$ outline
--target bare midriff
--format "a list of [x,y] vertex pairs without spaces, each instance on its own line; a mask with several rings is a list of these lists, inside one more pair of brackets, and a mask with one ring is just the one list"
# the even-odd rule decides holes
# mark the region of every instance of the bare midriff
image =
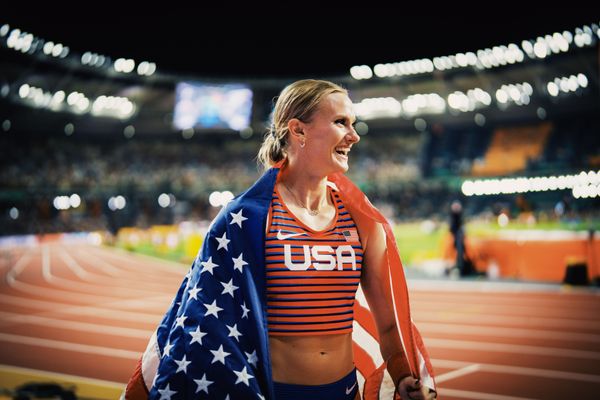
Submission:
[[305,385],[319,385],[333,383],[344,377],[354,369],[351,332],[343,334],[337,334],[313,336],[270,336],[270,348],[273,380],[281,383]]

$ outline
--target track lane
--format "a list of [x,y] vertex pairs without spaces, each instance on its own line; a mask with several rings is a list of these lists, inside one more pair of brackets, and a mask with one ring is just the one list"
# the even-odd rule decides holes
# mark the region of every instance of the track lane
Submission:
[[[151,333],[167,308],[189,267],[101,247],[82,245],[45,244],[37,247],[13,249],[0,266],[1,283],[0,292],[0,363],[116,382],[126,382]],[[588,393],[600,393],[600,316],[596,315],[600,305],[600,297],[596,291],[566,290],[548,285],[497,285],[427,281],[410,281],[413,318],[421,329],[438,375],[440,395],[445,399],[467,399],[514,400],[520,398],[548,399],[569,398],[589,398]]]

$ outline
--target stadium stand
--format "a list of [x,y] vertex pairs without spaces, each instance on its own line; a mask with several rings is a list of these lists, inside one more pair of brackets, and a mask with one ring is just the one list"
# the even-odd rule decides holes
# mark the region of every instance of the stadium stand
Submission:
[[[174,128],[174,112],[181,99],[182,78],[159,72],[148,62],[129,72],[126,60],[107,60],[100,68],[100,54],[67,52],[62,46],[45,49],[24,33],[4,24],[1,32],[2,122],[0,174],[0,235],[102,229],[115,233],[120,227],[175,223],[185,218],[210,220],[219,208],[211,207],[208,196],[216,190],[238,193],[260,174],[254,158],[268,121],[273,97],[289,81],[281,79],[237,79],[237,86],[228,86],[230,79],[182,85],[204,92],[222,87],[241,88],[247,96],[251,91],[253,108],[249,127],[241,129],[201,126],[184,129]],[[444,221],[447,205],[458,197],[464,202],[466,218],[509,210],[516,216],[524,211],[553,216],[556,204],[563,203],[571,214],[584,218],[598,215],[598,189],[595,196],[574,196],[571,188],[544,191],[467,196],[461,187],[465,181],[483,178],[538,177],[594,171],[600,163],[598,77],[589,71],[598,71],[597,36],[590,27],[513,45],[411,62],[383,64],[367,68],[371,75],[363,75],[364,67],[351,68],[349,75],[336,79],[348,88],[357,106],[360,123],[367,127],[358,146],[352,151],[350,176],[391,219],[406,221],[430,218]],[[54,204],[76,194],[81,204],[74,208]],[[164,208],[156,201],[162,193],[175,199]],[[203,115],[203,124],[215,120],[226,123],[222,115]],[[118,195],[127,203],[114,208]],[[28,45],[30,52],[16,51]]]

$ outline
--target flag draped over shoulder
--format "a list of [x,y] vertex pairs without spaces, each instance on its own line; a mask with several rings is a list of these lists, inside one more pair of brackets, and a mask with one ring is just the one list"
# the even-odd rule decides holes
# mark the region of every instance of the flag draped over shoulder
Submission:
[[[266,314],[265,261],[264,247],[266,219],[279,169],[277,165],[265,173],[254,185],[223,208],[210,227],[198,256],[183,281],[170,307],[151,339],[124,393],[125,399],[274,399],[273,395]],[[406,373],[421,377],[424,384],[434,389],[432,368],[420,337],[410,318],[407,288],[398,253],[391,229],[381,214],[370,204],[365,195],[344,176],[340,174],[329,178],[339,189],[345,204],[352,213],[359,212],[384,224],[388,248],[389,280],[381,285],[388,285],[393,295],[396,319],[404,348]],[[355,363],[359,372],[359,384],[364,387],[364,399],[392,399],[394,388],[379,351],[375,324],[360,289],[355,303],[354,342]]]

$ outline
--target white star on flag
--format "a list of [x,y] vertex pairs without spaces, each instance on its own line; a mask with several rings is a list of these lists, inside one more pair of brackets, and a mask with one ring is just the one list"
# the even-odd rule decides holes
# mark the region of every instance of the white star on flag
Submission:
[[228,337],[234,337],[239,343],[239,336],[244,336],[238,331],[237,327],[237,323],[232,326],[226,325],[229,331]]
[[198,326],[196,330],[192,332],[189,332],[189,333],[192,337],[191,342],[190,340],[190,345],[196,342],[202,345],[202,339],[206,334],[207,336],[207,332],[203,332],[200,330],[200,326]]
[[205,262],[201,262],[201,264],[204,268],[202,269],[201,273],[203,273],[207,271],[210,272],[211,275],[213,275],[213,269],[216,267],[218,267],[218,264],[213,263],[212,260],[212,256]]
[[251,353],[244,352],[246,355],[248,362],[254,366],[256,369],[258,360],[256,353],[256,350],[255,350]]
[[218,361],[225,365],[225,358],[231,354],[232,353],[224,352],[223,347],[223,345],[221,345],[218,350],[210,350],[210,351],[214,356],[213,360],[212,360],[211,364],[214,363]]
[[248,314],[250,311],[250,310],[245,304],[245,302],[243,302],[243,304],[241,306],[243,313],[242,318],[248,318]]
[[209,392],[207,387],[213,383],[213,381],[207,380],[205,372],[200,380],[196,379],[194,379],[194,381],[198,386],[195,393],[200,393],[198,392],[203,391],[208,394]]
[[166,387],[167,388],[160,390],[162,389],[158,389],[158,391],[160,394],[160,400],[170,400],[172,395],[176,394],[178,392],[176,391],[171,391],[168,383]]
[[207,309],[205,316],[212,315],[214,315],[218,320],[218,312],[219,312],[223,310],[223,308],[218,307],[218,306],[215,299],[211,304],[209,304],[203,303],[203,304]]
[[227,252],[228,250],[228,243],[231,241],[227,238],[226,233],[227,232],[224,232],[222,237],[215,237],[219,244],[217,248],[217,250],[224,248]]
[[239,213],[230,213],[232,220],[230,223],[231,224],[238,224],[241,229],[242,227],[242,223],[243,221],[249,219],[245,217],[243,217],[242,213],[243,209],[240,209]]
[[237,376],[238,377],[235,383],[235,384],[242,383],[242,382],[247,386],[249,386],[249,379],[253,378],[253,375],[247,373],[246,367],[244,367],[243,370],[239,371],[232,370]]
[[238,269],[242,274],[243,272],[243,266],[248,264],[247,262],[243,260],[243,253],[239,253],[241,254],[237,257],[239,258],[232,258],[232,260],[234,263],[234,269]]
[[184,328],[184,323],[187,318],[187,316],[183,315],[181,316],[176,318],[176,326],[180,326],[180,327]]
[[202,291],[202,288],[198,288],[197,286],[192,289],[189,290],[189,297],[194,299],[197,300],[198,300],[197,296],[198,292]]
[[181,360],[177,360],[173,359],[173,360],[178,366],[176,373],[183,371],[186,375],[187,373],[187,367],[190,363],[191,365],[191,361],[187,361],[186,356],[185,354]]
[[167,342],[167,343],[164,348],[163,353],[163,357],[166,356],[170,356],[170,351],[173,346],[173,345],[169,343],[171,342]]
[[233,279],[229,279],[231,280],[227,283],[220,282],[221,284],[224,288],[221,294],[226,294],[226,293],[230,294],[233,299],[234,295],[234,291],[240,288],[232,284]]

